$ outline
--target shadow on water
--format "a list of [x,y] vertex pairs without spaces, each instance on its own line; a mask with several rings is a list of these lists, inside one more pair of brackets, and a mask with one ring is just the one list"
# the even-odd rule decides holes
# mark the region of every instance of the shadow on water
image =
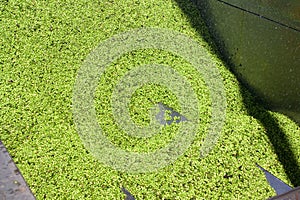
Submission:
[[201,17],[200,11],[197,8],[196,4],[191,1],[183,0],[175,0],[176,2],[189,19],[192,26],[207,42],[211,47],[213,52],[221,58],[225,63],[228,69],[234,74],[240,82],[240,90],[243,97],[243,102],[246,108],[249,115],[259,120],[266,130],[266,134],[276,154],[293,186],[300,186],[300,168],[298,164],[296,155],[295,155],[287,138],[284,131],[281,129],[277,119],[270,114],[267,109],[262,108],[261,103],[258,98],[253,95],[253,93],[249,94],[249,89],[242,82],[238,76],[233,70],[231,66],[233,66],[227,58],[223,56],[218,49],[216,43],[214,43],[212,37],[208,33],[208,29],[204,28],[205,23]]

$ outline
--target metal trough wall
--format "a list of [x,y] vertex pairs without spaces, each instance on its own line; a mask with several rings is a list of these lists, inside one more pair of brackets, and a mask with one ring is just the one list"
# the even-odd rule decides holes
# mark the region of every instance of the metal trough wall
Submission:
[[19,170],[13,161],[0,139],[0,200],[35,200],[35,198],[27,184],[24,179]]
[[194,0],[201,12],[203,17],[222,52],[229,61],[234,64],[234,70],[240,79],[246,83],[272,109],[283,113],[300,123],[300,0],[223,0]]

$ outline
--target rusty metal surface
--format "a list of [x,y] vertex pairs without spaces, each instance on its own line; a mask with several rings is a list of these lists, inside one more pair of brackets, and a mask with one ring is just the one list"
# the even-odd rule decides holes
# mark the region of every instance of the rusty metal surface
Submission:
[[13,161],[7,150],[1,141],[0,142],[0,200],[35,200],[35,198],[25,181],[19,170]]

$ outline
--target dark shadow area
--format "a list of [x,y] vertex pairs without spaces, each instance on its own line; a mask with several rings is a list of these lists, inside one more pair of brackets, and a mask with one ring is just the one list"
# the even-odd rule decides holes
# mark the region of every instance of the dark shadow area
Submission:
[[248,114],[252,116],[261,122],[261,123],[265,128],[266,133],[269,140],[272,144],[272,147],[284,169],[287,175],[294,187],[299,186],[300,184],[300,169],[297,161],[297,157],[291,149],[291,146],[286,136],[284,131],[280,128],[279,124],[276,118],[273,117],[266,109],[261,106],[263,105],[256,103],[261,101],[256,97],[250,97],[255,95],[253,93],[249,94],[249,90],[244,86],[242,84],[240,88],[243,99],[244,104],[247,109]]
[[240,83],[240,90],[243,97],[243,102],[246,108],[249,115],[257,119],[265,128],[268,139],[272,143],[272,147],[277,155],[278,159],[281,163],[285,171],[293,186],[300,186],[300,168],[298,164],[296,155],[295,155],[287,138],[284,131],[281,129],[277,119],[272,116],[266,108],[269,107],[262,102],[245,83],[234,70],[232,66],[234,66],[228,57],[228,55],[224,55],[224,52],[221,52],[219,45],[214,42],[214,38],[209,33],[208,29],[203,19],[202,20],[200,9],[199,11],[195,2],[190,0],[175,0],[176,2],[189,19],[192,26],[206,41],[210,46],[213,52],[222,60],[223,60],[227,68],[236,76]]

